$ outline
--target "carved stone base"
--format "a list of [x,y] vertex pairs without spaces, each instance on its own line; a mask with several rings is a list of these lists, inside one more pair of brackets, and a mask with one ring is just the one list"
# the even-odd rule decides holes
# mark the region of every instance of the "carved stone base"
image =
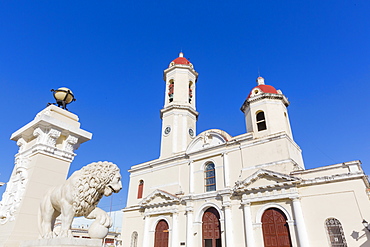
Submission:
[[53,239],[41,239],[29,241],[25,241],[21,243],[20,247],[48,247],[46,246],[55,247],[101,247],[102,245],[102,240],[100,239],[94,239],[72,238],[55,238]]

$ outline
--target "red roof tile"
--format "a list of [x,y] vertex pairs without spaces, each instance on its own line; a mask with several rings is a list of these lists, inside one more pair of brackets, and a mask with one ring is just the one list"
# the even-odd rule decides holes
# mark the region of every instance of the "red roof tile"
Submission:
[[186,58],[182,57],[179,57],[175,59],[172,61],[176,64],[178,64],[189,65],[190,63]]
[[255,87],[254,87],[249,94],[247,98],[249,98],[251,95],[255,88],[259,88],[261,91],[265,93],[278,94],[277,90],[272,86],[268,85],[259,85]]

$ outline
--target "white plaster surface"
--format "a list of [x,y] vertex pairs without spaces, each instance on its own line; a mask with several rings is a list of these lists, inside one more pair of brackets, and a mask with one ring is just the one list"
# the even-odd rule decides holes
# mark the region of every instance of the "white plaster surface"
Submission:
[[19,150],[15,157],[15,165],[0,204],[0,246],[13,247],[18,247],[22,241],[36,239],[38,238],[39,234],[37,222],[37,214],[41,198],[43,197],[48,189],[64,182],[67,176],[70,164],[73,160],[76,154],[74,153],[81,143],[85,142],[91,139],[92,134],[80,128],[77,115],[52,105],[46,108],[37,114],[34,120],[24,126],[11,135],[11,139],[17,142]]
[[[162,138],[161,154],[160,158],[136,165],[131,167],[127,206],[124,210],[122,236],[123,246],[130,246],[131,241],[137,241],[137,246],[153,246],[155,238],[155,227],[160,220],[165,220],[169,227],[169,246],[177,246],[181,244],[190,247],[202,247],[202,216],[209,207],[215,208],[220,214],[220,230],[222,246],[243,247],[247,246],[264,247],[264,239],[261,218],[267,209],[276,208],[285,215],[291,241],[293,247],[304,247],[331,246],[325,226],[325,220],[332,217],[338,219],[342,224],[345,238],[348,246],[368,246],[369,232],[361,225],[362,219],[370,219],[369,183],[359,161],[353,161],[306,170],[304,164],[300,147],[295,143],[290,126],[287,109],[289,103],[284,95],[280,93],[273,95],[260,94],[245,102],[242,108],[247,122],[247,133],[232,137],[224,131],[212,129],[200,133],[191,140],[184,151],[170,152],[173,145],[179,147],[181,143],[174,140],[183,140],[187,134],[179,129],[171,139],[167,139],[171,134]],[[215,165],[216,191],[205,192],[205,174],[204,167],[211,162]],[[169,104],[163,116],[163,126],[182,124],[173,115],[178,114]],[[268,129],[258,132],[255,115],[259,110],[264,110]],[[165,72],[168,80],[183,78],[184,74],[178,74],[180,69]],[[137,198],[139,180],[144,180],[143,198]]]
[[102,240],[97,239],[93,239],[69,238],[57,238],[53,239],[42,239],[27,241],[22,242],[19,247],[48,247],[46,246],[55,247],[101,247],[102,245]]

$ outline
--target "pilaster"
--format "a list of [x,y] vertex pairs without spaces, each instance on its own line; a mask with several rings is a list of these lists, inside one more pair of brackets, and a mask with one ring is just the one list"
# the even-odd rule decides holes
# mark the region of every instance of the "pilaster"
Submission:
[[174,247],[178,246],[179,242],[178,235],[179,234],[178,229],[178,214],[177,212],[172,214],[172,246]]
[[223,199],[222,206],[224,212],[225,232],[226,242],[226,246],[234,246],[233,239],[233,232],[232,219],[231,204],[230,195],[223,195],[222,198]]
[[251,209],[251,202],[246,199],[243,194],[242,204],[241,202],[241,204],[243,209],[244,221],[244,229],[246,242],[246,246],[249,247],[255,247],[255,241],[253,227]]
[[189,163],[189,190],[190,194],[193,194],[194,192],[194,185],[195,187],[194,180],[194,167],[192,159]]
[[144,224],[143,241],[142,246],[145,247],[149,247],[149,241],[150,235],[149,228],[150,220],[150,216],[148,215],[146,215],[144,220]]
[[231,187],[230,186],[230,182],[229,165],[228,154],[226,151],[225,154],[224,152],[222,156],[223,158],[224,174],[224,184],[225,188]]
[[195,246],[194,245],[193,240],[193,213],[194,209],[192,205],[188,203],[187,202],[186,213],[186,221],[187,219],[186,225],[187,223],[186,232],[186,246],[191,247]]

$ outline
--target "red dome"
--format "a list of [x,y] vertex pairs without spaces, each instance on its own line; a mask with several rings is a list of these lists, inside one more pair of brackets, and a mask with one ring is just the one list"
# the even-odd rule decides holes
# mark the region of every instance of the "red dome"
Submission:
[[257,88],[259,89],[264,93],[278,94],[277,90],[272,86],[268,85],[259,85],[255,87],[254,87],[249,94],[247,98],[247,99],[250,98],[251,95],[253,91]]
[[189,65],[190,63],[186,58],[182,57],[178,57],[172,61],[174,62],[172,63],[178,64]]

